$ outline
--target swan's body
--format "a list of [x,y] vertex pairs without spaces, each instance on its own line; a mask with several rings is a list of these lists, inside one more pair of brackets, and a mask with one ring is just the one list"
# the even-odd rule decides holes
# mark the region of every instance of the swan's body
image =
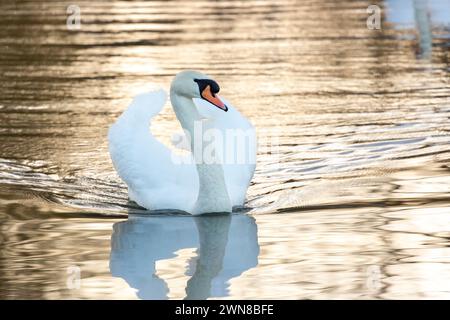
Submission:
[[[191,137],[195,136],[196,124],[201,124],[204,128],[211,128],[222,134],[229,143],[200,144],[195,137],[190,140],[191,150],[207,151],[213,150],[212,154],[217,155],[225,153],[242,152],[242,146],[233,139],[233,132],[245,133],[248,142],[244,147],[250,157],[243,163],[225,162],[219,157],[212,163],[201,160],[194,162],[192,155],[180,156],[160,142],[149,131],[149,124],[152,118],[160,112],[168,97],[163,90],[138,95],[127,109],[110,128],[108,139],[111,158],[117,172],[127,185],[130,199],[149,210],[174,209],[196,214],[211,212],[231,212],[234,206],[243,206],[245,199],[245,195],[255,168],[256,143],[254,129],[247,119],[228,103],[224,105],[213,92],[211,100],[217,104],[218,108],[205,100],[193,79],[209,79],[206,75],[191,71],[179,73],[172,83],[170,98],[177,117],[186,133]],[[225,151],[224,146],[228,147]]]

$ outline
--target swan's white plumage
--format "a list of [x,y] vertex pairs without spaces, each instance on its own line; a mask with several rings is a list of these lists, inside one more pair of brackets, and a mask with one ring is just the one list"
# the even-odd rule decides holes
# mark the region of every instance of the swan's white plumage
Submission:
[[[172,150],[160,142],[150,133],[149,126],[152,118],[159,113],[165,104],[168,95],[162,90],[137,95],[130,105],[111,127],[108,135],[110,155],[114,166],[119,175],[128,187],[130,199],[149,210],[173,209],[180,210],[196,214],[200,209],[195,209],[199,194],[199,181],[198,170],[203,170],[192,162],[180,155],[174,154]],[[215,127],[224,132],[228,129],[235,129],[250,130],[249,155],[256,156],[256,142],[254,130],[250,123],[234,108],[226,101],[229,111],[225,112],[200,99],[193,99],[199,112],[212,120]],[[246,192],[255,168],[255,163],[235,164],[224,164],[222,167],[227,189],[231,206],[240,206],[244,204]],[[202,199],[207,202],[214,202],[214,199]],[[190,154],[184,157],[191,158]],[[205,187],[214,188],[214,185]]]
[[109,131],[109,150],[114,167],[123,181],[128,185],[130,199],[135,201],[140,205],[150,210],[169,209],[185,210],[193,206],[197,197],[198,179],[195,166],[186,164],[180,159],[179,164],[175,164],[174,158],[182,156],[172,154],[172,151],[154,137],[149,130],[150,120],[161,111],[167,99],[166,93],[161,90],[144,94],[138,95],[126,110],[111,127]]
[[210,103],[201,99],[192,99],[199,110],[200,114],[214,120],[216,129],[221,130],[225,139],[230,139],[234,137],[226,134],[226,130],[238,130],[245,134],[246,144],[246,148],[241,148],[235,143],[231,141],[232,148],[228,151],[235,155],[239,152],[245,152],[246,157],[244,163],[227,163],[223,164],[224,175],[226,182],[229,195],[234,206],[240,206],[244,203],[247,190],[253,175],[255,169],[256,145],[256,136],[255,131],[251,123],[236,110],[227,100],[222,98],[228,108],[228,112],[224,114],[222,110],[212,107]]

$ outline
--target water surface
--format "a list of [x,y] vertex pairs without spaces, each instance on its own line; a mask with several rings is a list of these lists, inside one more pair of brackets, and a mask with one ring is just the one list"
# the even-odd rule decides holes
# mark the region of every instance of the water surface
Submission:
[[[295,0],[267,1],[75,1],[81,10],[81,30],[66,30],[67,1],[30,1],[3,1],[0,5],[0,275],[0,298],[88,298],[113,299],[220,298],[354,299],[450,298],[450,53],[450,25],[447,0],[376,1],[382,12],[382,30],[371,30],[366,27],[368,1]],[[173,75],[184,69],[195,69],[210,74],[221,84],[221,93],[252,121],[261,136],[277,137],[270,154],[260,149],[255,177],[249,190],[246,212],[237,212],[230,216],[196,218],[172,213],[148,216],[128,199],[125,187],[113,170],[107,151],[106,131],[137,93],[162,86],[167,90]],[[179,126],[168,103],[151,127],[154,133],[167,144]],[[81,286],[73,285],[73,269],[81,271]]]

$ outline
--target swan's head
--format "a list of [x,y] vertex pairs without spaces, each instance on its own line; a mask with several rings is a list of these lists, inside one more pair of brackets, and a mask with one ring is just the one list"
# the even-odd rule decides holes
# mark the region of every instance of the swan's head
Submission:
[[207,101],[216,107],[226,112],[228,108],[225,104],[219,97],[217,94],[220,90],[219,84],[212,79],[208,76],[199,72],[195,71],[185,71],[178,73],[172,82],[171,87],[171,91],[178,95],[193,99],[194,98],[199,98]]

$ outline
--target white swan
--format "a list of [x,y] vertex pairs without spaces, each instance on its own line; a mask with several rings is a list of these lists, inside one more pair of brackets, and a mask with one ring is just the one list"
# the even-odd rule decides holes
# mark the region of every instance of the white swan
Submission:
[[216,95],[219,91],[219,85],[207,75],[193,71],[183,71],[176,76],[172,82],[170,90],[170,99],[176,115],[187,136],[186,141],[192,151],[190,156],[178,156],[170,149],[153,137],[149,130],[149,124],[152,118],[162,110],[167,98],[166,93],[162,90],[143,94],[136,96],[129,107],[110,128],[108,137],[110,155],[114,166],[119,175],[127,185],[130,199],[149,210],[175,209],[197,214],[216,212],[231,212],[234,206],[240,206],[244,204],[246,192],[255,170],[256,144],[255,131],[249,121],[227,102]]

